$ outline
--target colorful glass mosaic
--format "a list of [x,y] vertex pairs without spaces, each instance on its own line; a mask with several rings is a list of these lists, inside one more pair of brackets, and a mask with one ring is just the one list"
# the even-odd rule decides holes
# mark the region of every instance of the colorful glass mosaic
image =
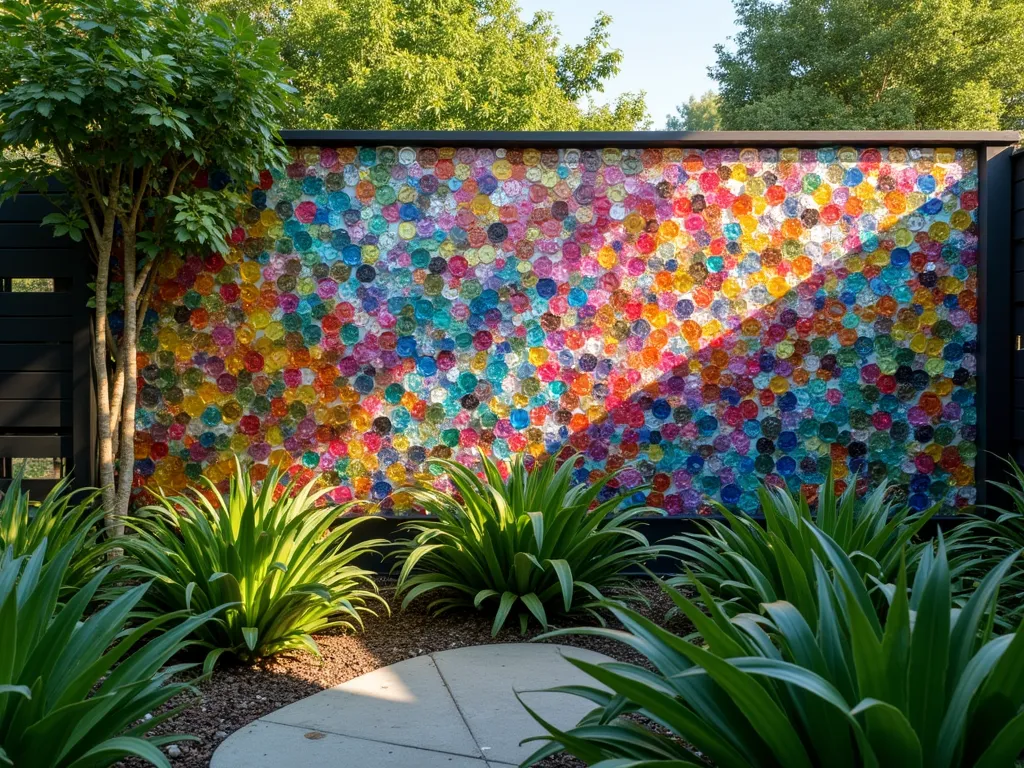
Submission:
[[474,464],[479,448],[500,459],[520,450],[542,458],[570,445],[580,453],[579,481],[625,466],[621,484],[648,484],[647,501],[675,515],[707,512],[709,499],[751,511],[758,483],[816,486],[830,470],[840,486],[890,479],[918,510],[937,502],[960,508],[975,500],[977,321],[977,165],[973,149],[874,147],[691,149],[491,149],[369,146],[296,149],[288,168],[264,173],[241,212],[230,253],[167,262],[161,267],[142,344],[136,484],[175,490],[204,474],[219,482],[229,477],[236,454],[259,465],[273,463],[344,484],[336,496],[380,500],[385,513],[410,511],[399,486],[427,478],[423,462],[432,455]]

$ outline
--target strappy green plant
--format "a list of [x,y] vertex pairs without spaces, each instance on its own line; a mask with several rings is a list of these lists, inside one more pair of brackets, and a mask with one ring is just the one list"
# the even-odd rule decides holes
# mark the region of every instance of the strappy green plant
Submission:
[[765,486],[759,490],[761,519],[716,505],[724,520],[702,521],[700,533],[682,535],[668,539],[689,572],[669,581],[673,586],[686,586],[695,577],[726,603],[727,612],[757,611],[760,604],[786,599],[812,618],[817,614],[814,586],[814,554],[821,554],[821,546],[812,529],[817,529],[850,558],[857,572],[871,588],[893,581],[905,545],[912,540],[937,511],[937,506],[921,512],[895,506],[884,482],[862,499],[858,499],[852,483],[841,496],[836,494],[831,475],[820,490],[815,513],[804,494],[795,495],[785,488]]
[[140,605],[142,616],[158,616],[168,611],[187,610],[201,612],[225,603],[233,604],[222,616],[197,628],[195,639],[209,650],[208,667],[225,651],[245,662],[281,653],[302,650],[321,655],[311,634],[336,627],[362,628],[362,613],[375,614],[369,604],[376,601],[388,609],[369,571],[353,563],[357,558],[388,542],[378,539],[351,543],[353,529],[368,518],[340,519],[350,506],[315,506],[332,488],[312,493],[312,485],[279,487],[279,472],[273,468],[259,488],[239,466],[226,498],[208,481],[209,495],[177,496],[142,510],[125,523],[136,535],[123,538],[123,545],[130,558],[121,571],[127,576],[154,580]]
[[[957,578],[954,582],[962,598],[969,596],[981,579],[999,562],[1012,553],[1024,549],[1024,471],[1013,458],[1008,457],[1009,482],[989,481],[991,485],[1001,490],[1012,506],[1008,509],[994,505],[985,505],[954,527],[948,537],[952,571]],[[999,594],[999,620],[1007,626],[1016,626],[1024,617],[1024,567],[1019,562],[1010,572]]]
[[9,485],[0,498],[0,553],[11,547],[15,558],[35,551],[45,539],[49,544],[48,550],[51,558],[72,540],[80,542],[65,572],[64,593],[72,592],[82,587],[105,563],[107,554],[112,548],[111,542],[101,542],[101,524],[104,513],[98,502],[100,493],[97,489],[74,491],[70,489],[71,477],[66,477],[58,481],[41,501],[33,501],[23,487],[24,463],[18,465]]
[[181,611],[165,614],[126,630],[124,624],[149,588],[148,582],[130,588],[110,603],[87,616],[88,607],[112,565],[100,570],[62,605],[59,594],[79,542],[71,541],[52,554],[45,539],[29,554],[16,556],[10,547],[0,555],[0,765],[30,768],[104,768],[132,755],[162,768],[171,768],[159,746],[193,737],[173,734],[150,737],[145,734],[187,707],[162,709],[164,703],[193,689],[187,682],[172,682],[195,665],[183,664],[164,667],[169,659],[189,644],[186,637],[211,619],[217,608],[192,617]]
[[[905,566],[899,565],[885,621],[880,621],[849,557],[831,546],[814,564],[819,607],[815,629],[795,606],[783,600],[762,605],[763,613],[727,616],[702,583],[694,581],[704,608],[666,584],[665,591],[696,627],[704,645],[679,637],[620,604],[606,604],[627,631],[587,628],[552,632],[543,637],[585,633],[623,642],[649,660],[651,668],[619,662],[595,664],[571,658],[567,660],[591,676],[596,684],[553,689],[587,698],[597,706],[575,727],[562,732],[531,712],[549,734],[537,739],[549,742],[522,764],[528,766],[563,749],[596,767],[705,768],[707,759],[718,768],[1008,768],[1024,748],[1024,630],[996,635],[992,619],[997,590],[1017,555],[1010,555],[986,576],[961,610],[952,605],[948,557],[940,537],[937,552],[926,550],[910,590]],[[666,730],[650,730],[625,717],[636,712]],[[801,525],[821,537],[806,520]]]
[[522,455],[516,455],[510,462],[507,481],[493,462],[481,454],[485,480],[460,463],[433,459],[430,464],[447,473],[461,500],[431,488],[406,489],[413,499],[437,519],[412,521],[402,527],[416,536],[400,544],[397,595],[404,595],[402,609],[421,595],[443,588],[450,593],[432,600],[427,609],[437,614],[459,607],[488,608],[494,612],[492,634],[497,634],[511,615],[517,615],[524,633],[531,615],[545,628],[551,616],[586,610],[601,618],[594,608],[608,590],[629,590],[630,584],[621,574],[656,557],[661,551],[635,529],[640,516],[663,513],[648,506],[629,505],[626,500],[639,489],[627,489],[601,502],[602,491],[619,475],[613,472],[590,484],[573,483],[571,458],[557,468],[554,458],[528,471]]

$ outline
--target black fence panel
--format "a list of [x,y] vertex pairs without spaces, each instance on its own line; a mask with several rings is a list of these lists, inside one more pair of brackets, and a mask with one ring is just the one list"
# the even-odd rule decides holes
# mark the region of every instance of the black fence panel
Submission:
[[1012,210],[1011,227],[1013,244],[1012,251],[1013,276],[1011,309],[1001,322],[1012,330],[1012,387],[1013,421],[1012,425],[1014,458],[1024,465],[1024,150],[1017,150],[1012,157]]
[[79,488],[94,483],[93,410],[88,294],[91,266],[88,249],[66,238],[56,238],[39,222],[53,209],[45,197],[37,194],[24,194],[0,206],[0,488],[4,487],[21,461],[27,461],[25,486],[36,496],[48,490],[61,477],[72,473]]

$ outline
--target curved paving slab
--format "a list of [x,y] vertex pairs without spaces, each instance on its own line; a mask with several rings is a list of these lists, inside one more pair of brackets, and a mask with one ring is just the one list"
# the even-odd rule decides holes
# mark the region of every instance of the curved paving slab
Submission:
[[[230,735],[214,753],[210,768],[278,768],[291,765],[324,768],[498,768],[521,763],[537,746],[518,746],[521,739],[542,733],[542,729],[519,704],[514,693],[563,685],[595,683],[562,657],[570,656],[597,663],[612,660],[602,654],[568,646],[523,643],[486,645],[449,650],[409,659],[374,671],[279,709]],[[593,705],[575,696],[546,693],[521,693],[524,702],[559,728],[572,727]]]

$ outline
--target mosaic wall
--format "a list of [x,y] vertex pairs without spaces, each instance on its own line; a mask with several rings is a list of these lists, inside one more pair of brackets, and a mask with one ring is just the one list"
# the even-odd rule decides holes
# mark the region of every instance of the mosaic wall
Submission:
[[234,454],[343,482],[339,496],[383,500],[386,513],[409,511],[397,488],[422,476],[425,458],[438,455],[473,464],[478,447],[500,459],[522,450],[540,457],[571,445],[584,456],[578,479],[625,466],[624,485],[651,484],[648,501],[674,515],[707,512],[706,499],[752,510],[758,483],[821,484],[829,467],[840,484],[888,479],[905,489],[911,506],[964,506],[974,499],[976,356],[977,166],[973,150],[900,148],[561,150],[363,147],[294,149],[294,164],[262,175],[233,235],[231,253],[169,262],[161,270],[143,343],[136,483],[141,486],[177,489],[204,473],[218,481],[229,476]]

